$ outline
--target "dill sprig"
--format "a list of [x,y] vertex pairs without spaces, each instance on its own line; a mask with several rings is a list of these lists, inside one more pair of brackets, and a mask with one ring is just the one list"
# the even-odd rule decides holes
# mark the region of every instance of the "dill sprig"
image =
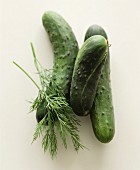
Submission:
[[31,78],[27,72],[16,63],[14,61],[14,64],[18,67],[26,74],[39,90],[38,95],[35,100],[31,103],[31,111],[36,111],[41,107],[43,107],[44,112],[45,110],[45,115],[43,119],[38,123],[37,123],[35,131],[33,137],[33,143],[38,137],[42,136],[43,137],[42,142],[42,146],[45,153],[48,149],[50,153],[50,154],[52,158],[56,155],[58,150],[57,143],[57,138],[56,133],[58,132],[60,135],[62,142],[63,146],[64,144],[65,149],[67,149],[67,138],[68,134],[70,136],[74,146],[74,148],[77,152],[80,148],[84,148],[85,147],[81,144],[80,139],[78,132],[78,126],[80,125],[80,121],[77,118],[72,109],[69,105],[62,90],[55,82],[52,78],[52,71],[54,70],[50,70],[44,69],[37,59],[33,45],[31,42],[31,47],[34,59],[34,63],[38,74],[39,75],[41,87],[39,87],[35,81]]

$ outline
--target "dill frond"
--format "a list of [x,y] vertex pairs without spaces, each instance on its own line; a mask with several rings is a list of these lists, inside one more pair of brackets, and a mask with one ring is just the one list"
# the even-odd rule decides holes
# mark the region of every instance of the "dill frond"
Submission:
[[58,150],[56,132],[60,133],[60,137],[65,148],[67,149],[67,135],[70,135],[72,141],[74,146],[74,148],[77,152],[80,148],[84,148],[80,141],[79,131],[77,126],[79,126],[80,122],[77,118],[72,109],[69,105],[62,90],[55,82],[52,78],[52,71],[54,70],[48,70],[43,68],[37,59],[33,45],[31,42],[31,47],[34,59],[34,63],[37,71],[38,76],[39,75],[41,87],[39,87],[35,81],[31,78],[27,72],[16,63],[14,61],[14,64],[20,68],[31,80],[36,86],[39,90],[38,95],[35,100],[31,103],[31,107],[30,110],[33,111],[37,111],[38,108],[42,107],[42,103],[43,104],[43,108],[45,111],[45,115],[43,119],[38,123],[37,123],[35,131],[33,135],[33,142],[38,138],[41,136],[43,137],[42,142],[42,147],[45,153],[48,149],[49,151],[51,156],[53,159],[55,155],[56,156]]

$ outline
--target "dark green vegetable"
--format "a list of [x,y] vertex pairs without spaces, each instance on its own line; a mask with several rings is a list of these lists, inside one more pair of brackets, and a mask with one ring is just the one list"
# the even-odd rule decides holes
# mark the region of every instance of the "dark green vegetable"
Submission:
[[76,60],[74,68],[71,86],[70,97],[70,103],[75,113],[80,116],[84,116],[88,114],[93,104],[94,99],[98,82],[103,64],[105,60],[108,46],[106,39],[102,36],[100,35],[96,35],[98,36],[89,37],[91,38],[87,39],[79,51]]
[[[52,77],[52,81],[55,81],[56,84],[61,87],[62,90],[64,94],[68,101],[69,103],[70,93],[70,87],[75,60],[79,49],[78,46],[78,42],[77,44],[76,38],[71,28],[64,18],[55,12],[51,11],[46,11],[48,12],[45,12],[42,18],[43,25],[45,29],[48,34],[53,48],[54,54],[54,61]],[[36,115],[36,118],[38,122],[45,116],[46,110],[46,109],[42,107],[44,105],[43,102],[41,108],[38,108]]]
[[101,26],[94,24],[95,25],[91,25],[88,29],[85,36],[85,40],[83,41],[85,41],[92,36],[96,35],[100,35],[107,39],[108,39],[107,36],[106,32],[105,31]]
[[47,12],[43,14],[42,20],[44,27],[47,32],[49,36],[49,38],[53,47],[54,53],[54,59],[53,74],[53,78],[57,84],[61,87],[68,100],[70,96],[70,87],[72,76],[75,60],[79,49],[78,46],[78,42],[77,44],[76,38],[71,28],[67,22],[58,14],[54,12],[50,11]]
[[[99,80],[96,94],[95,99],[93,103],[93,106],[90,112],[93,129],[96,136],[98,140],[104,143],[111,141],[114,135],[115,131],[114,112],[112,101],[112,96],[110,80],[110,62],[109,47],[108,50],[108,55],[102,70],[101,76]],[[97,25],[93,25],[91,26],[90,26],[86,33],[85,37],[85,41],[86,40],[92,36],[97,35],[101,35],[108,39],[105,30],[101,27]]]

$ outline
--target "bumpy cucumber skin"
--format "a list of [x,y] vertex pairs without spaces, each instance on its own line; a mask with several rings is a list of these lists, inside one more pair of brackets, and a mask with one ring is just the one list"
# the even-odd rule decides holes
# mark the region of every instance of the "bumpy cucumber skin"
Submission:
[[[108,55],[102,70],[101,76],[98,83],[97,90],[95,98],[92,109],[91,108],[90,115],[92,124],[95,135],[99,141],[103,143],[107,143],[111,141],[113,139],[115,131],[114,109],[113,107],[112,98],[112,94],[110,80],[110,61],[109,48],[108,51]],[[97,25],[94,25],[90,26],[86,33],[85,38],[85,40],[92,36],[97,35],[101,35],[108,39],[105,30],[101,27]]]
[[96,36],[90,37],[83,45],[79,51],[76,60],[73,73],[71,86],[70,97],[70,103],[75,113],[80,116],[84,116],[88,114],[93,104],[94,99],[97,86],[99,77],[100,77],[102,67],[105,59],[107,47],[107,42],[105,38],[102,36],[98,35]]
[[53,74],[52,76],[55,81],[61,88],[68,99],[69,99],[70,91],[70,87],[72,76],[75,60],[79,49],[78,46],[78,42],[77,44],[76,38],[71,28],[67,22],[63,19],[63,17],[56,13],[52,11],[48,11],[46,12],[45,12],[42,18],[42,21],[45,29],[49,36],[49,38],[52,44],[54,52],[54,59]]
[[[51,11],[48,11],[44,13],[42,17],[42,22],[45,29],[48,34],[53,48],[54,54],[54,62],[53,69],[52,78],[56,83],[63,91],[64,94],[68,101],[69,103],[70,93],[70,88],[73,70],[75,61],[78,51],[79,50],[77,41],[75,36],[71,28],[68,23],[64,20],[64,18],[55,12]],[[36,113],[36,118],[38,122],[44,117],[47,111],[45,110],[47,109],[42,109],[43,103],[42,104],[41,108],[38,109]]]

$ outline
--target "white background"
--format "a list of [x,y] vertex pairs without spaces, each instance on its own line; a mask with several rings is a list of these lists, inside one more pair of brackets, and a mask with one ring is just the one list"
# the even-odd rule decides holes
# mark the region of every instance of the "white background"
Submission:
[[[0,0],[0,170],[83,170],[87,169],[94,170],[140,170],[140,74],[140,1],[138,0],[66,0],[4,0]],[[44,153],[41,147],[41,139],[37,140],[34,144],[31,145],[32,137],[36,124],[35,113],[28,114],[30,105],[26,100],[34,99],[37,95],[37,89],[27,77],[17,68],[13,65],[12,61],[14,60],[27,70],[38,83],[39,81],[34,66],[29,42],[34,44],[38,58],[45,67],[52,68],[53,56],[51,46],[46,33],[43,28],[41,18],[45,10],[52,10],[57,12],[63,16],[72,27],[80,46],[82,45],[85,32],[89,26],[96,23],[104,27],[108,35],[111,45],[110,49],[111,53],[111,81],[112,86],[113,100],[115,111],[116,131],[114,139],[108,144],[102,144],[97,141],[93,133],[89,117],[80,118],[81,122],[80,133],[82,143],[87,146],[90,150],[80,150],[77,154],[73,149],[71,144],[66,152],[60,144],[57,159],[51,160],[49,153]]]

